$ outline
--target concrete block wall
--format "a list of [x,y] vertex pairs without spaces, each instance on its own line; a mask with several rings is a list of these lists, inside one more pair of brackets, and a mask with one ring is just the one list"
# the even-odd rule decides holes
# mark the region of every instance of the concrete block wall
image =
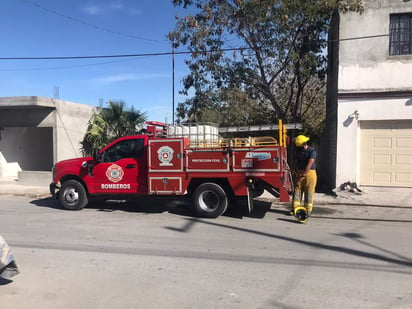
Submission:
[[97,107],[82,104],[59,100],[51,99],[56,107],[55,114],[56,121],[55,126],[54,141],[55,139],[54,161],[56,162],[67,159],[81,157],[81,153],[80,149],[81,145],[80,143],[86,132],[89,121],[96,112],[97,111]]
[[7,162],[7,161],[1,152],[0,153],[0,178],[17,178],[18,176],[18,172],[22,170],[21,169],[20,165],[16,162]]

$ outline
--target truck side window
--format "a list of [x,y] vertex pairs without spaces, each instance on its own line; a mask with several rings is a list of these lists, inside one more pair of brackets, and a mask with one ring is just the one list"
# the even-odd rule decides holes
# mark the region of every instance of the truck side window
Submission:
[[144,139],[140,138],[140,139],[123,140],[117,143],[108,149],[104,152],[102,158],[102,162],[115,162],[121,159],[126,158],[134,158],[136,159],[142,157],[144,152]]

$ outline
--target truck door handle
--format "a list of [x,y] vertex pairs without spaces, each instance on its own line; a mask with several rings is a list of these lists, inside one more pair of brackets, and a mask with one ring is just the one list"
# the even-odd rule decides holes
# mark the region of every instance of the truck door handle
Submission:
[[128,164],[127,166],[126,164],[126,169],[131,169],[136,167],[136,165],[134,164]]

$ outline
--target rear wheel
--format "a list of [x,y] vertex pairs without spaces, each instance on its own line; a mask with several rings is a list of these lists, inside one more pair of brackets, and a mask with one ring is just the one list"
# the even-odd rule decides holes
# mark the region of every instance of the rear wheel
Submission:
[[86,191],[83,185],[79,182],[75,180],[68,180],[63,183],[61,189],[59,193],[59,199],[63,207],[64,208],[70,210],[79,210],[83,208],[88,204],[88,200]]
[[227,208],[228,204],[228,199],[227,195],[225,191],[222,187],[217,184],[213,183],[205,183],[197,187],[193,195],[193,199],[196,211],[200,216],[208,218],[215,218],[219,216],[225,212]]

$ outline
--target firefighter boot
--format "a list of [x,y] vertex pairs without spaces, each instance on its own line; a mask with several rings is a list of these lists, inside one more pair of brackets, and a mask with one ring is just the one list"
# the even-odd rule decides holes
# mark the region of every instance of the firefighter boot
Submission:
[[294,213],[296,218],[299,223],[306,223],[308,219],[308,213],[306,208],[304,207],[296,207]]

